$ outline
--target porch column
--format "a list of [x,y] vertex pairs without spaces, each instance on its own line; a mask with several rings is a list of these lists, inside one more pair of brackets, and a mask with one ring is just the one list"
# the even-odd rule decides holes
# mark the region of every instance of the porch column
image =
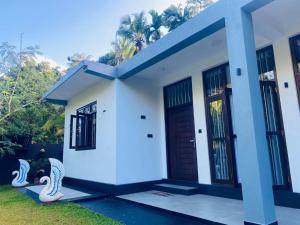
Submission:
[[272,179],[270,163],[267,145],[265,125],[262,101],[258,75],[253,26],[251,14],[237,7],[239,0],[231,0],[228,6],[228,14],[226,17],[226,26],[229,62],[230,66],[233,96],[233,107],[236,125],[238,158],[237,161],[242,184],[243,200],[245,216],[245,224],[259,224],[264,225],[277,224],[276,219],[273,195],[272,186]]

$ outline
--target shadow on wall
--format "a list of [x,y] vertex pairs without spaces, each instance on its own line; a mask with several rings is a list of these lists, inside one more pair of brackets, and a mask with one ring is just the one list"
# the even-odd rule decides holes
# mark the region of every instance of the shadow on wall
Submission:
[[23,159],[27,160],[30,164],[31,168],[28,175],[28,181],[31,183],[37,183],[40,177],[45,176],[43,175],[49,176],[50,170],[50,164],[47,158],[54,158],[62,161],[63,155],[63,144],[47,144],[43,145],[39,144],[31,144],[25,148],[19,151],[17,151],[16,155],[7,155],[3,158],[0,158],[0,185],[10,184],[13,178],[12,172],[19,169],[19,164],[18,159]]

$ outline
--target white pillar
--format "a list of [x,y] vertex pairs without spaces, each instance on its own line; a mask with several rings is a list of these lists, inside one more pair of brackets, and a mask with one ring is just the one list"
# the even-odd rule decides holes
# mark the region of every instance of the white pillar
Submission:
[[270,163],[267,145],[263,107],[258,77],[258,75],[253,26],[251,14],[237,7],[234,0],[228,6],[228,14],[226,17],[226,26],[228,50],[228,54],[230,65],[233,95],[233,107],[236,124],[238,158],[237,160],[242,184],[243,198],[245,216],[245,224],[259,224],[264,225],[277,224],[276,219],[273,195],[272,186],[272,179]]

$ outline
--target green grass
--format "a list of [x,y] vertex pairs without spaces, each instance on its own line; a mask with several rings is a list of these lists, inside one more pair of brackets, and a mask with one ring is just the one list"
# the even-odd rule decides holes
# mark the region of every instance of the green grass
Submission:
[[0,225],[120,225],[120,223],[114,221],[101,215],[95,213],[87,209],[83,208],[76,204],[72,203],[55,203],[47,206],[43,206],[38,204],[27,196],[10,187],[6,186],[0,186]]

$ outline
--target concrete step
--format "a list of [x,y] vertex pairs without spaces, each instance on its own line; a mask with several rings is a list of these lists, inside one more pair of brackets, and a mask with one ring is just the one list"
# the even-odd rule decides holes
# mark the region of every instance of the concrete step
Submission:
[[153,186],[154,190],[157,190],[171,193],[185,195],[190,195],[197,194],[197,192],[198,188],[196,187],[188,186],[178,185],[166,183],[161,183],[159,184],[154,184]]

